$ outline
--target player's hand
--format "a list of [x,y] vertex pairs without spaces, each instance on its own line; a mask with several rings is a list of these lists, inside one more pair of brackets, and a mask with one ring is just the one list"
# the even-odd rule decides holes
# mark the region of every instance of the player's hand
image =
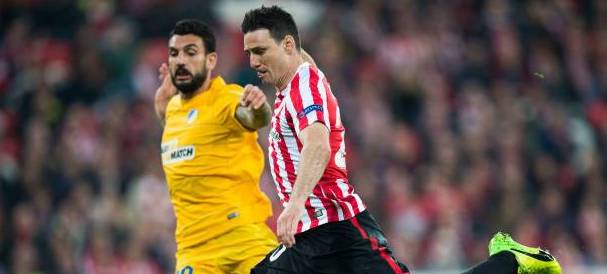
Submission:
[[301,215],[305,211],[304,206],[299,204],[290,202],[287,206],[282,212],[278,218],[277,223],[277,235],[279,242],[283,244],[287,247],[292,247],[295,243],[295,236],[297,228],[298,223]]
[[240,102],[241,106],[247,107],[251,108],[255,110],[261,108],[267,99],[265,95],[259,87],[249,84],[244,87],[244,92],[241,98]]
[[163,63],[158,70],[158,78],[162,83],[156,91],[155,97],[156,101],[169,101],[166,99],[169,99],[177,93],[177,89],[173,84],[170,77],[169,69],[166,63]]

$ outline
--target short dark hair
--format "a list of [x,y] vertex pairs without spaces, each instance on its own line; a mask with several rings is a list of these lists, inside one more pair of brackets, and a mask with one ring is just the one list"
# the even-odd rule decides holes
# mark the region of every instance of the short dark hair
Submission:
[[216,46],[215,36],[211,28],[205,23],[199,20],[195,19],[184,19],[177,22],[170,34],[171,38],[174,35],[185,35],[192,34],[197,36],[201,38],[203,42],[205,49],[206,54],[215,52]]
[[248,11],[245,16],[241,25],[241,29],[244,34],[260,29],[268,29],[273,39],[277,42],[281,41],[287,35],[293,36],[297,49],[300,50],[300,41],[297,27],[292,16],[288,12],[275,5],[274,6],[268,7],[263,6],[260,8]]

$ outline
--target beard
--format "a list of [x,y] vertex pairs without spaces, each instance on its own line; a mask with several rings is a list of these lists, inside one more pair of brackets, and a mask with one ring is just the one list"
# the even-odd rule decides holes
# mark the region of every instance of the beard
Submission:
[[[180,93],[186,95],[190,95],[199,89],[202,85],[206,79],[207,74],[204,66],[199,73],[192,75],[192,73],[183,67],[178,67],[174,74],[171,74],[171,79],[174,85]],[[187,75],[191,76],[191,80],[184,82],[179,82],[176,78],[177,75],[182,76]]]

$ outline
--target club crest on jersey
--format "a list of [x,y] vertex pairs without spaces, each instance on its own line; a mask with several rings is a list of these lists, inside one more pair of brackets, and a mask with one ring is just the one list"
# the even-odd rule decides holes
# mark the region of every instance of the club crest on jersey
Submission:
[[311,105],[305,108],[300,112],[296,115],[300,118],[301,118],[305,117],[308,114],[314,111],[318,111],[322,112],[323,111],[323,107],[322,105],[314,104],[315,105]]
[[187,123],[189,124],[193,122],[197,118],[198,114],[198,113],[197,109],[194,108],[190,110],[187,115]]

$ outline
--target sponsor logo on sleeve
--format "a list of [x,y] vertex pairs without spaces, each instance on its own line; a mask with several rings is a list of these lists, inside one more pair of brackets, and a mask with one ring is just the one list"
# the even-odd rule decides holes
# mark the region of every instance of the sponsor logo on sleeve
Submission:
[[302,118],[306,116],[308,114],[314,111],[318,111],[323,112],[323,107],[322,105],[314,104],[315,105],[311,105],[305,108],[300,112],[299,112],[297,116],[300,118]]

